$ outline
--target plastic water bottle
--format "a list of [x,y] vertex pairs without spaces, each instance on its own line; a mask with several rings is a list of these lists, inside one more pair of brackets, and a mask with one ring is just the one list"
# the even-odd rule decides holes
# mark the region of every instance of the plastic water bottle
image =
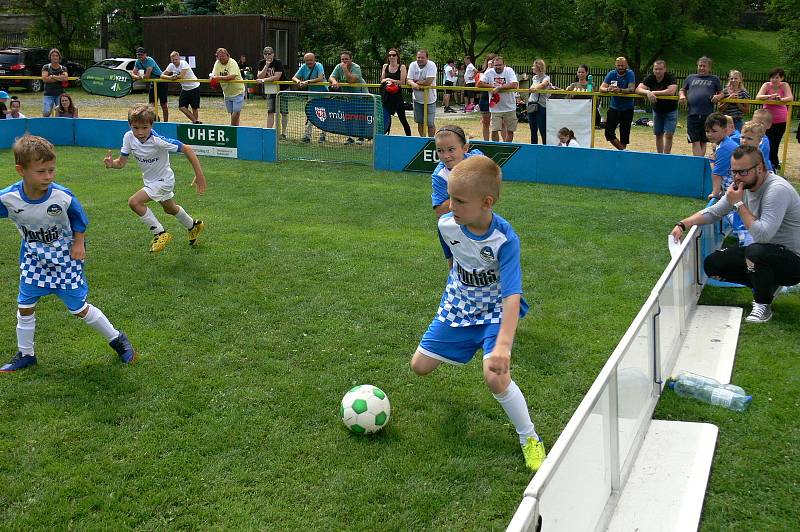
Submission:
[[668,381],[668,387],[676,392],[679,396],[694,398],[709,404],[722,406],[734,411],[743,412],[752,400],[752,396],[745,394],[743,389],[735,385],[722,385],[714,379],[687,372],[682,372]]
[[587,77],[588,84],[587,85],[587,91],[589,92],[593,92],[593,78],[591,74],[590,73]]

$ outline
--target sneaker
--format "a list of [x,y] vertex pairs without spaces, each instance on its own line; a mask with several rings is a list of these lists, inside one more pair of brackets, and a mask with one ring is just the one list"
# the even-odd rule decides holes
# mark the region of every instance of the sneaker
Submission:
[[546,457],[546,453],[542,440],[537,440],[529,436],[526,443],[522,446],[522,450],[525,460],[526,466],[530,469],[535,472],[539,469]]
[[447,113],[455,113],[455,110],[448,106],[449,107],[445,107],[444,112]]
[[773,314],[771,309],[771,305],[767,304],[761,304],[754,302],[752,310],[749,316],[745,317],[745,321],[751,323],[764,323],[770,320]]
[[18,351],[11,360],[10,362],[0,367],[0,372],[13,372],[36,364],[37,360],[35,355],[24,355]]
[[281,140],[287,140],[287,136],[285,134],[281,134],[280,137]]
[[323,134],[321,134],[318,141],[320,143],[324,143],[326,140],[326,136]]
[[109,344],[115,352],[117,352],[122,362],[128,364],[132,363],[137,359],[137,354],[124,332],[120,331],[118,337],[110,342]]
[[356,141],[357,146],[358,145],[362,145],[364,144],[364,140],[362,138],[358,138]]
[[194,124],[198,124],[199,125],[203,124],[203,122],[198,120],[199,121],[195,121]]
[[310,137],[306,136],[303,136],[302,141],[304,143],[309,143],[310,141]]
[[164,231],[154,236],[150,248],[150,252],[154,252],[154,253],[163,251],[172,238],[169,232]]
[[191,229],[188,230],[188,234],[189,244],[191,246],[195,245],[198,235],[204,230],[205,226],[203,220],[195,220]]
[[353,138],[348,137],[346,140],[346,144],[353,144],[355,142]]

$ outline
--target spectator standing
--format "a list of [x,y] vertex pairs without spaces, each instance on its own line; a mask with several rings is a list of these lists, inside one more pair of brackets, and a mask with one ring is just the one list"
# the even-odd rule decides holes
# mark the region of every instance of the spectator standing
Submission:
[[[633,98],[614,96],[610,100],[609,108],[607,114],[605,132],[605,137],[617,150],[624,150],[630,142],[630,131],[635,103]],[[632,70],[628,68],[628,63],[626,57],[618,57],[615,61],[615,69],[608,73],[600,87],[600,92],[618,94],[631,94],[635,92],[635,76]],[[620,131],[620,139],[616,138],[616,130],[618,126]]]
[[65,92],[64,85],[68,85],[68,72],[65,66],[61,65],[62,56],[58,49],[54,48],[49,51],[49,57],[50,63],[42,67],[42,78],[44,85],[43,108],[43,117],[50,117],[52,113],[53,108],[58,105],[60,95]]
[[[200,92],[200,85],[192,69],[186,61],[181,58],[179,52],[173,51],[170,55],[170,61],[161,77],[165,79],[178,80],[185,80],[180,82],[181,90],[179,97],[179,109],[193,124],[199,124]],[[166,86],[164,90],[166,93]]]
[[[324,68],[322,64],[316,61],[314,53],[309,52],[304,55],[304,62],[294,75],[292,79],[297,85],[299,90],[303,90],[307,89],[313,92],[328,92],[327,86],[321,83],[325,81]],[[312,128],[312,123],[306,118],[305,132],[302,141],[306,143],[311,142]],[[319,143],[325,142],[326,138],[325,132],[321,131],[319,137]]]
[[688,140],[692,145],[693,155],[703,157],[706,153],[706,145],[708,141],[705,132],[705,120],[714,110],[714,104],[723,97],[721,82],[718,77],[710,73],[712,62],[710,58],[703,56],[697,60],[697,73],[688,76],[679,92],[679,103],[688,106],[687,127]]
[[[276,58],[273,47],[268,46],[263,49],[263,55],[264,59],[259,63],[259,69],[256,78],[260,83],[285,81],[286,77],[284,73],[284,66],[281,60]],[[278,92],[282,91],[282,85],[271,83],[264,86],[264,90],[267,100],[267,128],[273,128],[275,123],[276,105]],[[286,131],[288,124],[288,104],[282,100],[280,112],[281,114],[281,138],[286,139]]]
[[78,118],[78,110],[75,106],[70,95],[64,92],[59,98],[59,105],[55,109],[56,117],[63,118]]
[[764,107],[772,116],[772,126],[765,132],[770,144],[770,161],[776,171],[780,170],[779,149],[786,127],[788,112],[788,106],[780,104],[793,101],[793,95],[790,85],[784,81],[785,77],[784,68],[776,67],[769,72],[770,81],[763,84],[755,99],[765,101]]
[[[590,87],[589,77],[589,66],[582,64],[578,66],[576,73],[576,80],[565,89],[569,91],[579,91],[577,92],[587,91],[591,92],[590,89],[591,88],[593,91],[594,87]],[[602,118],[597,107],[594,108],[595,118],[595,128],[601,127],[602,122]],[[575,97],[578,98],[592,99],[591,95],[582,97]]]
[[402,93],[402,85],[406,85],[407,71],[406,66],[400,62],[398,49],[394,48],[389,48],[387,55],[387,62],[383,65],[381,74],[382,94],[384,113],[384,133],[389,135],[391,128],[391,116],[395,113],[403,127],[406,136],[411,136],[411,128],[406,118],[405,109],[405,104]]
[[[352,52],[343,50],[340,54],[340,60],[329,77],[330,88],[335,91],[339,91],[347,93],[363,93],[368,92],[367,88],[362,86],[354,86],[340,87],[340,83],[355,84],[360,84],[362,85],[366,83],[362,75],[360,66],[352,61]],[[350,126],[357,125],[351,120],[347,120],[346,125],[347,129],[350,130]],[[351,144],[354,142],[352,136],[348,135],[346,143]],[[359,137],[356,141],[357,144],[363,144],[363,137]]]
[[767,171],[759,149],[754,146],[742,145],[735,150],[730,164],[734,185],[729,187],[719,202],[678,222],[670,234],[678,241],[691,226],[715,223],[733,211],[739,214],[754,243],[744,247],[723,248],[709,255],[704,262],[704,269],[708,275],[726,281],[745,285],[752,288],[754,300],[752,311],[745,321],[752,323],[763,323],[769,320],[773,314],[771,306],[775,293],[780,286],[790,286],[800,283],[800,198],[797,191],[789,182],[776,174]]
[[465,65],[464,80],[466,89],[464,94],[465,100],[465,105],[464,112],[470,112],[474,109],[475,103],[474,104],[475,92],[469,89],[474,88],[477,82],[476,78],[477,70],[473,63],[472,57],[466,55],[464,59]]
[[245,89],[240,69],[236,61],[232,59],[228,51],[225,48],[219,47],[216,52],[217,59],[212,70],[211,78],[215,79],[219,82],[223,92],[225,106],[227,111],[231,116],[230,126],[238,126],[240,122],[240,115],[244,105],[244,97]]
[[[444,85],[447,87],[454,87],[458,77],[454,59],[448,59],[444,68]],[[450,107],[450,100],[453,93],[453,89],[445,89],[443,99],[444,113],[452,113],[456,112]]]
[[665,61],[660,59],[654,62],[651,73],[637,86],[636,92],[647,97],[652,104],[653,114],[653,129],[656,141],[657,153],[671,154],[674,133],[676,129],[678,114],[677,109],[678,101],[669,99],[658,99],[662,96],[675,96],[677,92],[677,82],[675,76],[667,70]]
[[[478,106],[481,113],[481,118],[483,139],[486,141],[490,140],[490,119],[489,92],[485,91],[481,91],[478,100]],[[497,54],[491,53],[486,56],[481,74],[486,72],[493,68],[493,61]]]
[[[435,125],[437,94],[436,89],[426,88],[435,84],[437,76],[437,65],[428,59],[428,50],[420,49],[417,53],[415,61],[410,64],[408,71],[408,82],[412,89],[412,94],[414,110],[414,119],[417,124],[419,135],[433,137],[436,129]],[[425,118],[426,110],[423,105],[427,100],[427,125]]]
[[[531,144],[538,144],[538,139],[537,131],[541,136],[542,144],[546,144],[546,106],[550,95],[546,93],[530,92],[527,102],[527,107],[528,119],[531,135]],[[552,85],[550,81],[550,77],[546,74],[546,65],[543,59],[538,58],[534,60],[532,67],[533,74],[531,81],[530,89],[535,91],[552,89]]]
[[491,88],[490,97],[490,126],[493,141],[498,141],[502,130],[502,141],[507,142],[513,142],[514,133],[517,127],[518,122],[516,114],[516,94],[512,89],[517,89],[519,86],[516,74],[511,67],[505,66],[503,57],[498,55],[494,59],[492,68],[483,73],[478,83],[479,87]]
[[[154,78],[160,78],[163,72],[155,60],[147,55],[146,49],[142,47],[137,47],[136,52],[137,60],[136,60],[132,74],[133,79],[148,81]],[[164,122],[168,122],[169,115],[167,90],[166,85],[158,90],[158,98],[162,111]],[[148,86],[148,101],[155,106],[155,83],[149,81]]]
[[[750,93],[744,88],[742,74],[737,70],[731,70],[729,73],[728,83],[723,89],[723,98],[744,99],[750,99]],[[722,102],[718,106],[718,111],[732,117],[734,122],[734,126],[737,131],[741,131],[745,115],[749,113],[750,105],[746,103]]]

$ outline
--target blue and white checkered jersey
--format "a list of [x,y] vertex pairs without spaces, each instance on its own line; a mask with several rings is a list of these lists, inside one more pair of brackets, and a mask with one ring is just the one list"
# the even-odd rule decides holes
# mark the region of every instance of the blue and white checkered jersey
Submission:
[[22,238],[20,253],[20,274],[22,282],[44,288],[77,289],[85,283],[83,272],[83,261],[71,259],[70,254],[73,239],[73,232],[85,233],[88,223],[88,219],[80,203],[70,190],[54,183],[42,198],[35,200],[29,199],[24,192],[22,180],[0,191],[0,217],[10,219],[16,224]]
[[[452,170],[447,168],[444,163],[440,161],[432,174],[432,192],[431,196],[432,200],[432,207],[437,207],[449,199],[449,195],[447,191],[447,179]],[[474,155],[484,155],[479,149],[473,149],[465,154],[465,158],[468,158]]]
[[153,185],[159,188],[174,185],[175,177],[169,161],[169,152],[181,152],[184,144],[177,140],[163,137],[151,129],[151,135],[143,142],[138,140],[130,130],[124,134],[121,151],[121,155],[128,157],[132,155],[138,163],[143,175],[143,179],[146,186]]
[[[495,212],[489,230],[483,235],[475,235],[464,226],[458,225],[450,212],[439,218],[438,225],[440,240],[446,257],[454,260],[435,318],[454,327],[500,323],[502,318],[502,299],[515,294],[522,294],[522,283],[519,239],[510,224]],[[520,308],[520,318],[528,312],[528,303],[522,298]]]

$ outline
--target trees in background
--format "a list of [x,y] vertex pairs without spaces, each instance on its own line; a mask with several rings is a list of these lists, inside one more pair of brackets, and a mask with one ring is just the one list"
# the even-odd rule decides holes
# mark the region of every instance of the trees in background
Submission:
[[796,71],[800,68],[800,0],[773,0],[767,5],[767,10],[772,16],[774,20],[781,20],[782,27],[779,32],[779,45],[782,59],[785,63],[784,67]]

